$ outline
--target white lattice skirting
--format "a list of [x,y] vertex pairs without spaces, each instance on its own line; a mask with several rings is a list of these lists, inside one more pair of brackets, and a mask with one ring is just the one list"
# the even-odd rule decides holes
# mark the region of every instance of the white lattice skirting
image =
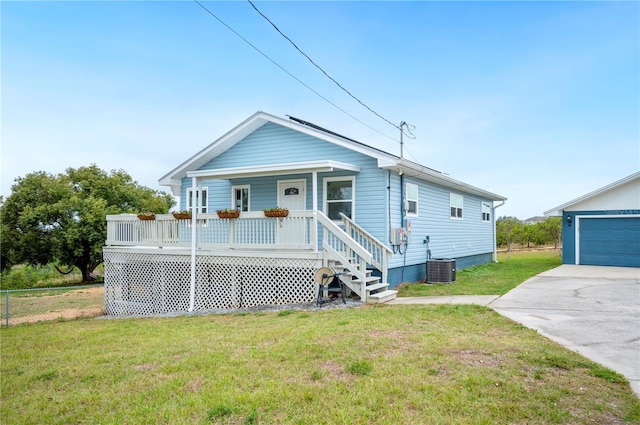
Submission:
[[[317,288],[313,278],[318,263],[316,259],[302,258],[273,258],[254,256],[243,257],[233,256],[197,255],[194,311],[243,308],[256,306],[307,303],[315,300]],[[154,315],[171,312],[188,312],[190,302],[190,280],[191,260],[190,255],[130,252],[104,250],[105,281],[105,309],[108,315]]]

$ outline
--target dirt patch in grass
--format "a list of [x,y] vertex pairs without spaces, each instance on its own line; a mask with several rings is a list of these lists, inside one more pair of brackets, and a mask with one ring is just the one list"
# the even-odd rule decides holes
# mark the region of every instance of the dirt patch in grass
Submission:
[[353,379],[353,375],[346,371],[344,365],[334,361],[329,360],[322,363],[321,365],[321,369],[326,378],[333,380],[340,381],[347,381]]
[[87,318],[100,316],[105,314],[105,310],[102,308],[90,308],[88,309],[69,309],[48,313],[39,314],[15,318],[9,320],[9,325],[14,325],[28,323],[34,323],[62,319],[68,319]]
[[449,352],[449,356],[454,359],[459,361],[464,364],[476,367],[481,366],[495,368],[499,368],[502,363],[501,356],[490,353],[484,353],[473,350],[453,350]]
[[106,313],[103,307],[104,286],[95,287],[76,290],[66,290],[58,294],[52,294],[47,290],[42,296],[38,293],[22,297],[13,297],[10,301],[9,326],[13,325],[63,319],[67,320],[81,318],[97,317]]

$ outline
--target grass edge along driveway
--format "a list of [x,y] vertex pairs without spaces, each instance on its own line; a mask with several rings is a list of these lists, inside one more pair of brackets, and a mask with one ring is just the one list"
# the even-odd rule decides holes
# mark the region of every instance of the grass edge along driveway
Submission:
[[528,279],[542,272],[559,266],[563,263],[560,254],[556,249],[547,251],[527,251],[499,254],[497,263],[489,263],[460,270],[456,272],[456,282],[449,284],[426,284],[422,282],[401,285],[397,288],[399,297],[437,296],[464,295],[503,295]]

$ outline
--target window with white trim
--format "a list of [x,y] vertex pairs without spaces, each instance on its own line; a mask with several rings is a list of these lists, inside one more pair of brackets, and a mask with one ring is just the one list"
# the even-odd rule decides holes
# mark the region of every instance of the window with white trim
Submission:
[[[196,211],[198,214],[203,213],[208,213],[208,187],[204,187],[200,189],[196,189],[198,196],[199,204]],[[187,210],[192,211],[193,209],[192,207],[194,202],[193,199],[194,190],[191,188],[186,188],[187,194]]]
[[491,208],[490,204],[483,202],[482,203],[482,221],[485,222],[490,222],[491,220]]
[[341,221],[340,213],[344,214],[348,217],[353,219],[354,213],[355,194],[354,187],[354,177],[333,177],[324,179],[324,196],[325,214],[332,220],[337,221]]
[[416,216],[418,215],[418,185],[411,183],[405,183],[405,198],[407,205],[406,204],[407,210],[407,215],[411,215]]
[[461,219],[463,218],[463,195],[455,193],[450,193],[450,218]]
[[249,202],[250,198],[250,187],[248,184],[243,186],[232,186],[232,204],[233,208],[237,209],[242,212],[250,211],[250,206]]

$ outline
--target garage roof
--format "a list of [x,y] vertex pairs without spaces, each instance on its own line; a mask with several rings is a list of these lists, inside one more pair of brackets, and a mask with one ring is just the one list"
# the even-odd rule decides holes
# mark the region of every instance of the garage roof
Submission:
[[561,216],[564,211],[593,210],[635,210],[640,209],[640,170],[624,178],[568,202],[544,212],[544,216]]

